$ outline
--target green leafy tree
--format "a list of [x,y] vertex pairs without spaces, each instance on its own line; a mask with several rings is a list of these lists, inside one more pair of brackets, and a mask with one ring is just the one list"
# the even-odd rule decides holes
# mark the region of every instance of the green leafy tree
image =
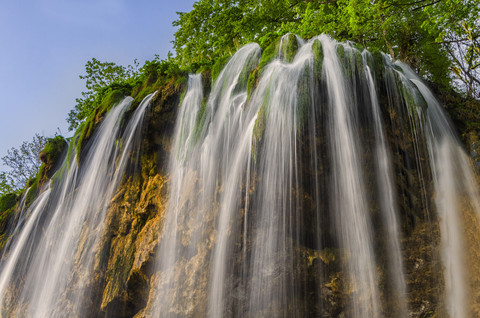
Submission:
[[12,170],[0,173],[0,191],[11,192],[24,187],[28,180],[35,176],[39,169],[41,162],[39,158],[39,154],[46,144],[47,142],[47,138],[38,134],[35,134],[31,142],[24,141],[18,149],[14,147],[7,151],[7,155],[2,158],[2,163]]
[[92,57],[92,60],[88,61],[85,66],[86,75],[80,75],[79,78],[85,80],[87,90],[82,93],[82,97],[76,99],[76,104],[73,109],[69,112],[67,120],[69,124],[69,131],[77,128],[79,124],[91,114],[95,108],[98,95],[101,94],[103,89],[115,83],[121,84],[126,82],[131,78],[137,75],[138,64],[136,60],[134,62],[134,66],[129,65],[128,67],[121,66],[111,62],[102,62]]
[[237,0],[201,0],[196,2],[190,12],[178,12],[178,18],[173,24],[179,28],[175,35],[174,45],[179,63],[186,68],[190,63],[207,64],[217,58],[231,53],[241,45],[254,41],[264,46],[280,35],[291,32],[307,39],[325,32],[338,40],[352,40],[370,49],[378,49],[388,52],[394,60],[402,60],[410,65],[425,78],[448,86],[455,75],[459,76],[464,90],[471,95],[475,94],[474,84],[478,82],[478,44],[480,7],[477,0],[380,0],[376,1],[364,0]]
[[172,23],[179,28],[175,34],[174,47],[180,65],[187,68],[190,63],[207,63],[221,56],[234,53],[242,45],[254,41],[264,44],[280,34],[282,24],[295,21],[296,17],[296,12],[292,10],[293,1],[285,0],[263,0],[259,1],[245,0],[202,0],[194,3],[193,8],[190,12],[177,12],[179,18]]
[[2,171],[1,173],[0,171],[0,197],[6,194],[11,193],[16,191],[16,188],[12,179],[8,173]]

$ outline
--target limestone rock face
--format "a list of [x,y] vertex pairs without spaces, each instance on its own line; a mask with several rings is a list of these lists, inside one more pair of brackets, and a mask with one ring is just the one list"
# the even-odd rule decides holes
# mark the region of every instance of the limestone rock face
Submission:
[[165,209],[166,197],[160,194],[165,193],[166,180],[159,175],[155,175],[146,178],[142,184],[139,179],[129,178],[112,201],[106,216],[105,229],[100,249],[108,253],[108,259],[97,258],[96,268],[98,275],[105,285],[103,290],[100,308],[110,315],[118,317],[130,317],[141,308],[145,306],[149,291],[150,275],[149,270],[155,256],[155,249],[157,244]]
[[133,167],[127,174],[112,199],[106,215],[101,242],[99,246],[95,264],[95,287],[98,298],[97,304],[92,306],[91,312],[93,316],[102,313],[109,317],[132,317],[145,307],[153,289],[149,288],[154,283],[156,274],[152,271],[155,260],[166,207],[168,180],[165,173],[171,144],[171,134],[182,87],[171,81],[159,89],[152,102],[151,109],[147,117],[147,121],[142,141],[142,156],[139,160],[141,164],[141,168]]

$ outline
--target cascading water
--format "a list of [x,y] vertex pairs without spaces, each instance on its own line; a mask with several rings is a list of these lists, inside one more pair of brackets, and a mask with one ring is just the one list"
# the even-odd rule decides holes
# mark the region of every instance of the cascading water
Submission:
[[[88,314],[87,305],[89,301],[88,288],[93,275],[93,263],[102,229],[103,218],[111,197],[120,182],[130,156],[138,149],[138,139],[145,111],[152,96],[148,96],[132,116],[122,135],[120,131],[122,117],[132,104],[133,98],[127,98],[110,112],[89,144],[89,150],[79,167],[75,153],[67,157],[63,167],[53,178],[52,185],[47,186],[33,203],[28,207],[29,215],[21,231],[12,237],[11,246],[2,264],[0,276],[0,295],[2,299],[2,317],[67,317],[84,316]],[[119,137],[122,143],[116,142]]]
[[478,217],[480,210],[477,191],[467,158],[456,138],[454,130],[442,111],[441,107],[428,89],[409,69],[404,67],[404,73],[417,87],[420,93],[427,103],[426,122],[426,135],[436,191],[435,203],[440,222],[442,253],[442,259],[445,269],[446,309],[450,317],[469,317],[468,305],[470,292],[467,286],[466,262],[465,247],[463,233],[463,215],[461,201],[465,201],[472,206]]
[[[377,317],[438,316],[467,317],[477,314],[478,273],[473,270],[478,242],[464,234],[466,228],[476,228],[480,214],[479,192],[469,161],[440,105],[423,83],[406,65],[392,62],[388,56],[363,50],[350,43],[338,43],[324,35],[305,41],[288,33],[270,50],[262,51],[256,43],[242,47],[225,65],[207,96],[204,74],[189,75],[187,90],[179,107],[172,140],[149,130],[141,144],[142,122],[153,96],[148,96],[132,114],[129,110],[134,100],[127,98],[108,113],[80,155],[70,152],[62,167],[31,204],[26,204],[24,195],[0,264],[1,317]],[[154,155],[150,158],[140,151],[144,146],[151,150],[153,144],[169,145],[168,203],[149,201],[144,197],[164,197],[162,179],[153,167],[163,161]],[[155,110],[168,98],[168,89],[160,91]],[[171,119],[165,107],[161,109],[165,122]],[[120,215],[138,214],[138,218],[124,217]]]
[[[171,183],[170,202],[159,250],[159,292],[151,315],[161,317],[181,317],[200,316],[295,317],[341,315],[354,317],[407,316],[409,311],[409,280],[403,251],[405,218],[416,212],[427,220],[433,217],[429,210],[437,210],[441,220],[450,215],[441,227],[446,286],[446,310],[453,317],[465,317],[468,310],[467,291],[462,265],[459,213],[452,208],[458,195],[454,183],[470,195],[473,207],[477,209],[473,176],[464,155],[438,106],[418,78],[410,74],[405,66],[394,64],[385,56],[361,52],[352,45],[338,43],[323,35],[306,43],[294,37],[296,54],[289,51],[289,35],[280,40],[277,59],[252,73],[259,59],[258,47],[252,44],[241,49],[226,66],[216,81],[208,100],[204,101],[200,75],[190,76],[187,96],[180,108],[170,166]],[[448,153],[456,157],[450,161],[445,155],[436,129],[440,129],[452,145]],[[428,198],[429,180],[435,180],[436,209]],[[408,169],[412,179],[399,181],[396,173]],[[256,71],[255,89],[247,94],[247,83]],[[404,187],[420,190],[415,197],[406,196]],[[344,296],[334,299],[339,288],[344,290]],[[408,204],[415,204],[410,212],[405,209]],[[408,141],[397,141],[404,135]],[[423,159],[428,156],[430,165]]]
[[389,271],[393,274],[393,288],[392,292],[397,301],[398,316],[407,316],[406,299],[406,286],[401,253],[399,226],[397,206],[393,180],[394,180],[390,156],[384,133],[384,129],[374,81],[372,71],[368,64],[372,57],[367,51],[363,51],[362,54],[364,70],[372,108],[376,146],[376,172],[378,187],[378,191],[380,194],[380,200],[379,204],[381,208],[386,230],[389,234],[387,239],[389,252],[388,257]]

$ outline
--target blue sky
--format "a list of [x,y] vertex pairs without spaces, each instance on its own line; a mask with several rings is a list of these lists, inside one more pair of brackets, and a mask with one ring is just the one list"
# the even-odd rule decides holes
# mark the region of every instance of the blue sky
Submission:
[[[173,51],[171,43],[175,30],[170,23],[177,18],[176,11],[191,11],[194,0],[177,0],[173,1],[161,0],[19,0],[0,2],[0,157],[5,156],[8,149],[20,146],[23,141],[30,141],[36,132],[50,137],[59,129],[63,135],[68,135],[66,119],[68,112],[75,104],[75,98],[80,97],[85,84],[78,76],[84,73],[84,66],[87,61],[94,57],[102,61],[114,62],[125,66],[133,63],[135,57],[142,65],[145,60],[153,59],[156,53],[164,59],[169,51]],[[0,166],[0,170],[6,169]]]

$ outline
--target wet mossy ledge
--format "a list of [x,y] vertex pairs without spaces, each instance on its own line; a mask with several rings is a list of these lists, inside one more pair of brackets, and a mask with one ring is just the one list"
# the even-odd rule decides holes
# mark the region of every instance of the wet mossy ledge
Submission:
[[101,123],[108,111],[126,97],[131,96],[134,100],[128,113],[131,114],[140,104],[145,97],[150,94],[157,94],[153,101],[154,107],[158,102],[163,103],[174,95],[178,95],[185,90],[188,76],[188,72],[175,68],[172,70],[167,69],[156,64],[152,63],[150,66],[145,68],[143,75],[132,83],[120,84],[115,83],[107,87],[104,92],[102,98],[98,100],[98,105],[90,115],[78,128],[73,139],[76,150],[75,152],[79,163],[83,152],[85,153],[84,149],[92,136],[96,127]]
[[13,228],[18,218],[18,212],[22,207],[18,206],[21,204],[26,207],[30,206],[37,197],[43,185],[47,183],[57,171],[68,146],[66,140],[61,136],[57,136],[52,138],[48,138],[45,146],[38,156],[42,163],[36,175],[32,179],[28,180],[24,190],[19,193],[9,193],[0,197],[0,249],[3,249],[8,240],[13,233]]
[[66,153],[68,145],[63,136],[56,136],[56,137],[48,139],[44,149],[40,152],[39,157],[42,163],[36,176],[28,181],[26,187],[26,197],[25,202],[26,206],[30,206],[37,196],[42,188],[54,175],[60,166]]

